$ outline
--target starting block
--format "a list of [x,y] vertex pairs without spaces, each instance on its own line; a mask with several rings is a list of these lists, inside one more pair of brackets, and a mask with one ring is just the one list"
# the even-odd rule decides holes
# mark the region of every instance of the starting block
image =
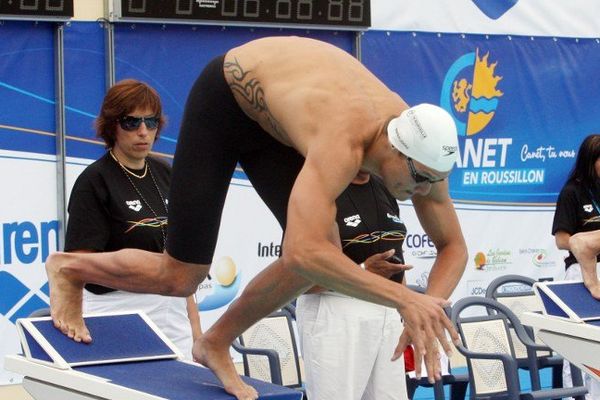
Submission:
[[[94,341],[90,344],[78,343],[67,337],[54,327],[50,317],[18,319],[17,328],[23,350],[23,355],[6,356],[5,369],[25,376],[23,386],[35,400],[181,400],[188,399],[211,400],[229,400],[235,398],[225,392],[221,383],[209,369],[184,360],[178,350],[144,313],[128,313],[124,314],[102,314],[85,316],[85,321]],[[301,400],[302,392],[242,376],[244,381],[259,391],[259,399],[270,400]]]
[[521,317],[523,324],[533,327],[537,335],[543,342],[583,371],[600,381],[600,301],[593,298],[582,282],[563,281],[565,282],[539,282],[534,285],[534,290],[536,294],[542,301],[544,307],[543,314],[538,314],[529,312],[525,313]]

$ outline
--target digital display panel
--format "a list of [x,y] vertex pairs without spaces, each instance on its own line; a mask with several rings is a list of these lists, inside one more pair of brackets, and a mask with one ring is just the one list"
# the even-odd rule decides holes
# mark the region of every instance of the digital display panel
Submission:
[[297,25],[327,28],[343,28],[360,30],[370,27],[371,21],[370,0],[115,0],[114,15],[113,21],[122,21],[151,20],[158,22],[188,22],[222,24],[230,23],[260,26]]
[[34,20],[38,19],[45,20],[54,20],[52,19],[63,20],[68,19],[73,17],[73,0],[0,0],[0,19],[17,19]]

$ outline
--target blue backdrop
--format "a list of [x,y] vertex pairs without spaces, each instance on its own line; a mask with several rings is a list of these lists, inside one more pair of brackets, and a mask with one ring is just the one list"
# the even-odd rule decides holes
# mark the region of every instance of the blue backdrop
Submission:
[[[573,163],[578,144],[589,133],[600,131],[600,80],[596,78],[600,56],[597,40],[587,40],[473,35],[383,32],[370,31],[363,35],[362,61],[378,76],[409,103],[430,102],[443,105],[454,117],[461,134],[461,161],[451,177],[451,195],[457,202],[549,204],[553,203]],[[230,48],[255,38],[271,35],[301,34],[328,41],[352,52],[353,32],[289,31],[270,29],[228,28],[146,24],[123,24],[115,26],[116,80],[132,77],[146,81],[159,90],[169,122],[154,150],[172,156],[187,93],[198,73],[209,60]],[[9,40],[0,41],[0,97],[0,148],[54,154],[55,108],[53,24],[6,21],[0,28]],[[95,138],[93,121],[100,106],[105,87],[105,55],[104,28],[97,22],[80,23],[65,26],[65,74],[67,155],[95,159],[104,151],[102,143]]]
[[18,150],[55,155],[55,109],[53,24],[43,23],[4,21],[0,28],[0,33],[4,39],[0,41],[0,149]]
[[363,62],[377,75],[410,104],[428,102],[443,105],[454,117],[460,132],[461,161],[451,177],[451,195],[455,201],[482,203],[554,203],[574,160],[579,143],[590,133],[600,133],[600,81],[597,70],[600,60],[599,43],[595,40],[589,40],[425,33],[369,32],[363,38]]
[[[236,46],[256,38],[275,35],[301,35],[327,41],[351,52],[355,35],[350,32],[304,31],[265,29],[206,27],[195,27],[183,25],[135,24],[115,25],[115,54],[116,79],[133,78],[145,81],[156,88],[161,96],[168,123],[154,149],[169,156],[173,155],[184,105],[189,89],[205,64],[213,58]],[[4,149],[49,154],[55,154],[55,95],[53,23],[6,22],[0,27],[3,36],[12,39],[0,41],[0,97],[0,148]],[[73,22],[64,27],[65,65],[65,83],[67,156],[97,159],[104,151],[103,144],[96,138],[93,123],[101,104],[106,84],[105,51],[105,30],[102,24],[95,22]]]

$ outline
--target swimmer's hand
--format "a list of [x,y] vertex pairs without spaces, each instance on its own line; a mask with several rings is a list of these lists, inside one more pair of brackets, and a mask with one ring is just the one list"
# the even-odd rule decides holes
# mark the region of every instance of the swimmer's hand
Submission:
[[451,303],[445,299],[417,293],[401,286],[404,291],[404,300],[398,310],[404,321],[404,330],[391,360],[396,360],[401,357],[406,347],[412,343],[414,348],[415,370],[417,378],[421,378],[421,362],[425,362],[429,382],[433,383],[441,378],[441,369],[439,353],[441,347],[446,354],[450,357],[452,353],[452,348],[447,338],[447,334],[455,345],[460,343],[460,338],[453,324],[443,309]]

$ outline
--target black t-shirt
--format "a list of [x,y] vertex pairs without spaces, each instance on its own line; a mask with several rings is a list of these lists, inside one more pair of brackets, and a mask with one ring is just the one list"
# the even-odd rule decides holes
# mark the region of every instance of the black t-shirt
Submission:
[[[399,217],[399,208],[396,199],[389,193],[380,179],[372,175],[370,179],[366,184],[351,184],[339,197],[336,201],[337,209],[337,214],[336,218],[342,242],[343,252],[357,264],[364,262],[368,257],[395,248],[395,255],[404,263],[402,251],[402,245],[406,235],[406,227]],[[394,276],[394,280],[401,281],[402,276]]]
[[[65,244],[65,251],[88,250],[102,252],[119,250],[125,248],[133,248],[162,253],[164,246],[164,236],[166,232],[167,213],[166,205],[170,179],[170,167],[162,161],[147,157],[149,169],[144,178],[138,178],[123,171],[114,159],[107,153],[84,170],[77,179],[72,190],[68,207],[69,215]],[[85,289],[98,294],[105,293],[113,290],[98,285],[88,284]],[[144,174],[143,170],[133,172],[140,175]]]
[[[596,187],[590,189],[583,187],[580,183],[571,181],[564,186],[559,195],[555,212],[552,230],[553,235],[559,231],[563,231],[571,235],[581,232],[592,231],[600,229],[600,189]],[[578,261],[570,251],[568,256],[565,260],[565,264],[566,268]],[[600,257],[597,258],[600,262]]]

